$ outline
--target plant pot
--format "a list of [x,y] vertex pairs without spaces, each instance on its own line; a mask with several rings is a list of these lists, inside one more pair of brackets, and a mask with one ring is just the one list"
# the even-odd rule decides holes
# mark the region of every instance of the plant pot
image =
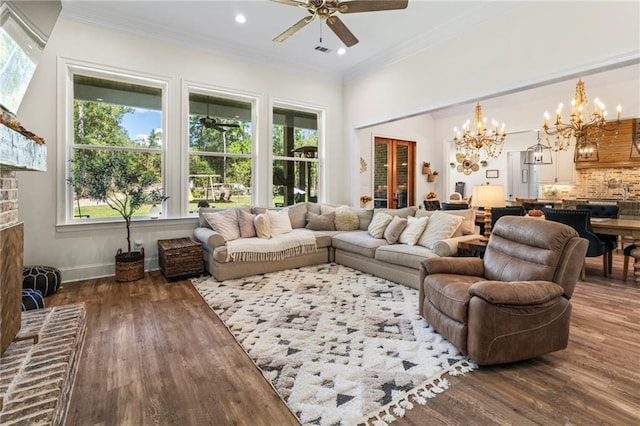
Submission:
[[429,175],[431,174],[431,170],[430,167],[426,166],[423,166],[422,169],[422,174],[425,175]]
[[144,278],[144,248],[141,248],[140,251],[135,251],[124,253],[119,248],[115,258],[115,280],[118,282],[126,282],[135,281]]
[[427,177],[427,181],[431,183],[435,182],[436,180],[437,175],[432,174],[428,174]]

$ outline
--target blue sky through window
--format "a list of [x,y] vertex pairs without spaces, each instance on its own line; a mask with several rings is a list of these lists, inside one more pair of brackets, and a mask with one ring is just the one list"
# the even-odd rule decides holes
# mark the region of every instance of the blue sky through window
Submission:
[[149,110],[136,108],[134,113],[125,114],[122,121],[122,126],[128,133],[131,140],[137,140],[141,138],[146,139],[153,129],[160,130],[162,125],[162,116],[161,111]]

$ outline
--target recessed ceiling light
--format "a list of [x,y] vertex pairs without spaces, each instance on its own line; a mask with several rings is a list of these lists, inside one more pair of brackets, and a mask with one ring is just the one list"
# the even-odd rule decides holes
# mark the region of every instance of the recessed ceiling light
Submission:
[[338,49],[337,53],[338,55],[342,55],[346,54],[346,49],[343,47],[342,47]]
[[241,14],[237,14],[235,17],[235,20],[236,22],[241,24],[246,22],[246,18],[245,16]]

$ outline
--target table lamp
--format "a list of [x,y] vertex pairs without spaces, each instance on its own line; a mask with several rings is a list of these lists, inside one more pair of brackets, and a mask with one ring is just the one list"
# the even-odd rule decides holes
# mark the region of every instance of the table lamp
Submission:
[[472,198],[472,207],[483,207],[485,214],[485,222],[484,235],[487,240],[491,233],[491,208],[496,207],[505,207],[505,196],[504,187],[501,185],[488,185],[479,185],[474,187]]

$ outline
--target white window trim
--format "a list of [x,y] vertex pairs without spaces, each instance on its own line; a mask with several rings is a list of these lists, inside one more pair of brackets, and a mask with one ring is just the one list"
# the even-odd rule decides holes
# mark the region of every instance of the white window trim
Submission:
[[257,173],[258,169],[257,164],[259,142],[258,131],[260,122],[258,112],[260,104],[260,95],[256,93],[228,89],[188,80],[182,80],[182,111],[181,152],[182,160],[181,167],[182,171],[181,178],[183,192],[180,197],[181,203],[181,216],[192,217],[198,213],[189,213],[188,209],[189,191],[188,187],[189,163],[189,154],[197,155],[220,156],[221,153],[205,151],[189,151],[189,94],[195,93],[207,96],[226,98],[251,103],[251,137],[252,143],[251,154],[227,154],[228,157],[239,158],[251,158],[251,187],[252,205],[255,204],[260,191],[258,184]]
[[[271,97],[268,104],[269,108],[268,114],[269,120],[268,166],[268,186],[267,190],[268,194],[268,205],[273,206],[273,164],[275,160],[301,161],[317,163],[318,172],[318,203],[325,202],[326,196],[324,188],[326,188],[325,157],[325,125],[326,121],[327,107],[311,104],[307,104],[280,98]],[[273,131],[274,127],[273,116],[273,108],[282,108],[307,112],[317,114],[318,120],[317,124],[318,140],[318,155],[317,159],[308,159],[297,157],[277,156],[273,155]]]
[[[169,102],[171,79],[147,73],[110,67],[62,57],[58,57],[57,66],[57,109],[58,113],[57,174],[57,190],[56,223],[57,227],[98,224],[121,222],[123,218],[74,219],[73,214],[74,208],[72,204],[74,195],[71,186],[66,182],[70,172],[69,161],[72,157],[74,147],[87,147],[83,145],[75,145],[73,138],[73,103],[74,99],[73,86],[73,74],[80,74],[99,78],[114,79],[158,88],[162,90],[162,123],[163,141],[161,149],[162,177],[164,185],[167,179],[167,146],[171,145],[169,134],[170,128],[168,124],[170,115]],[[130,148],[131,151],[147,151],[158,152],[158,150],[150,150],[142,148]],[[135,218],[136,221],[147,220],[143,218]]]

